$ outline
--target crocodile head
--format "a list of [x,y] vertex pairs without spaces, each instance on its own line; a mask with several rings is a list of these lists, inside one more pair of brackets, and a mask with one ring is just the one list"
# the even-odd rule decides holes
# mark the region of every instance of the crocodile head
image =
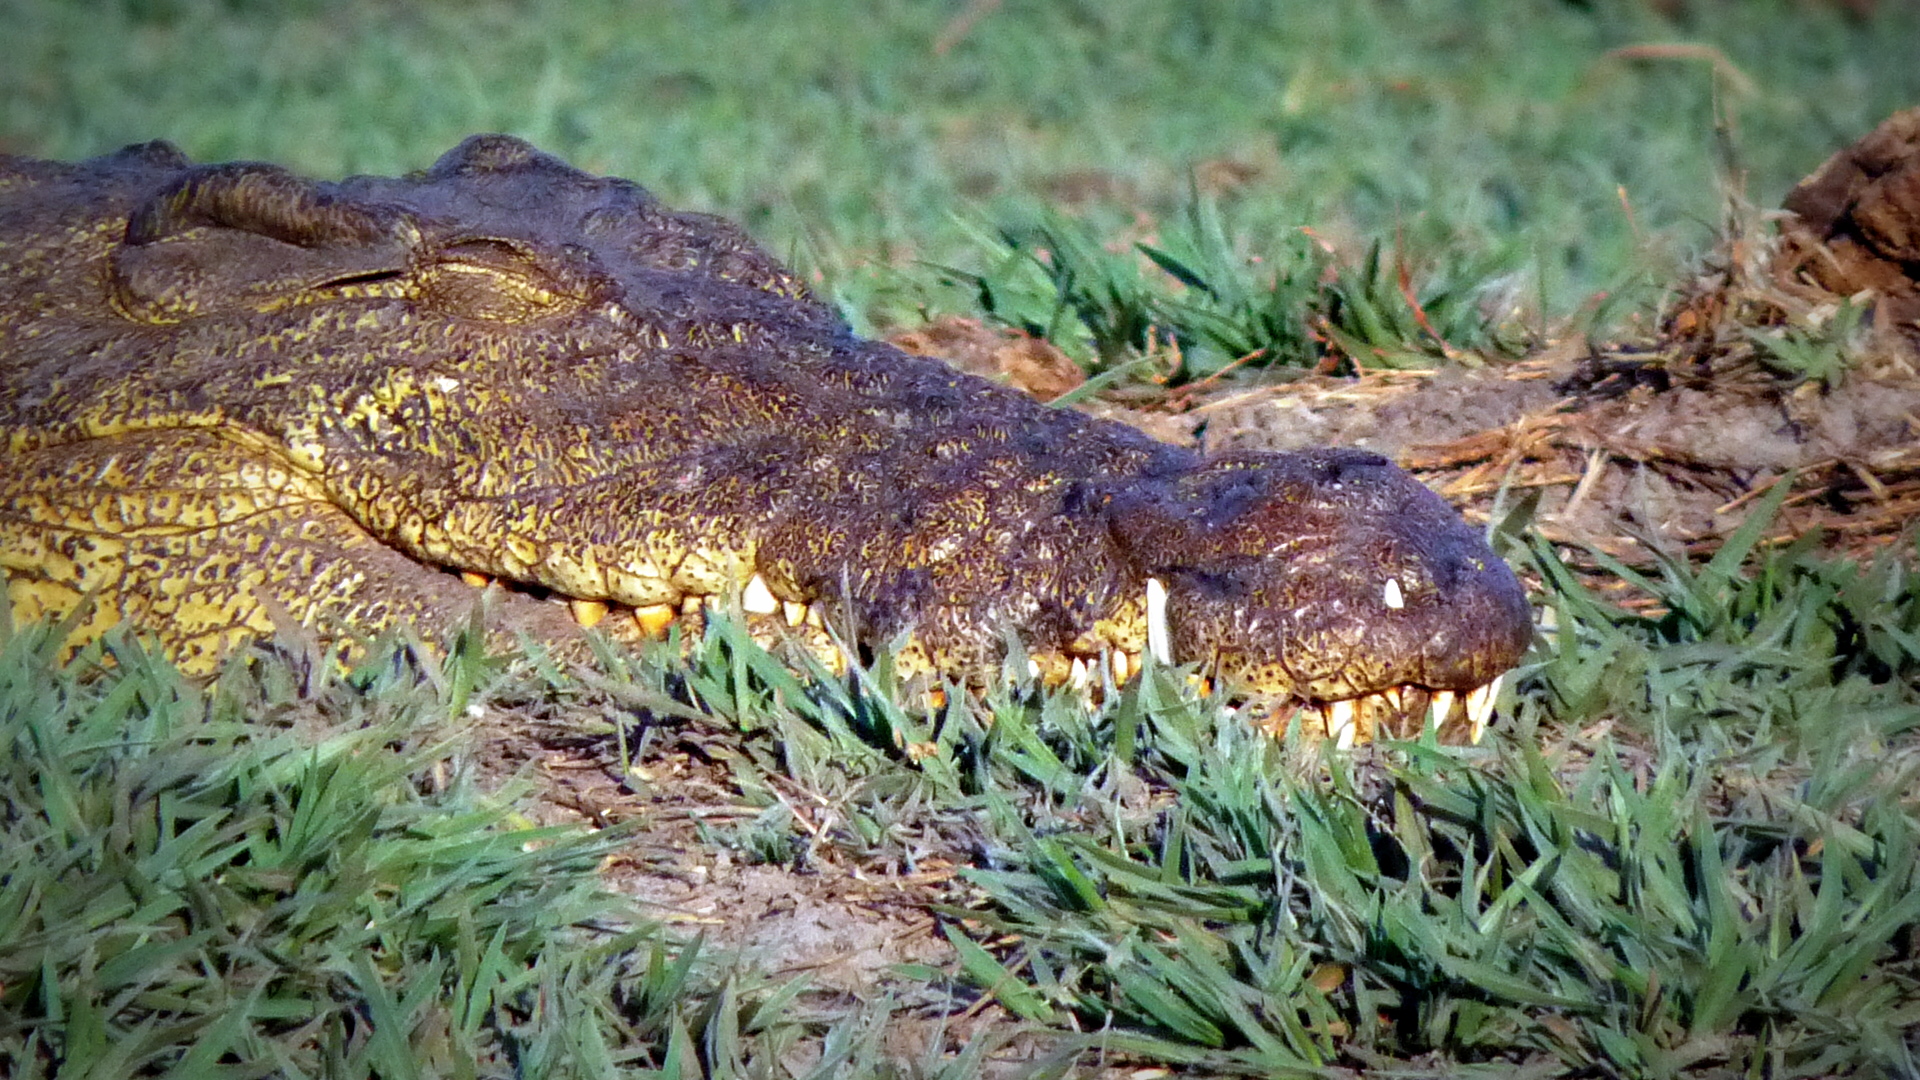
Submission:
[[472,605],[480,582],[506,586],[503,608],[522,626],[552,635],[563,600],[580,620],[638,636],[722,604],[740,612],[756,635],[830,652],[848,644],[901,644],[901,666],[978,680],[1000,670],[1010,630],[1049,678],[1077,679],[1103,661],[1124,682],[1148,651],[1268,694],[1324,707],[1335,733],[1365,733],[1351,701],[1447,715],[1464,692],[1477,726],[1495,680],[1527,644],[1530,615],[1514,575],[1443,501],[1381,458],[1349,450],[1205,458],[858,337],[734,226],[667,209],[637,185],[578,172],[514,139],[472,138],[422,174],[317,183],[262,164],[197,166],[158,143],[76,166],[0,158],[0,433],[11,467],[0,475],[0,560],[16,615],[59,614],[94,601],[86,634],[129,618],[202,668],[282,612],[344,636],[412,622],[431,632]]
[[1514,574],[1446,502],[1381,456],[1358,450],[1330,449],[1287,454],[1244,454],[1216,457],[1169,483],[1136,487],[1116,498],[1114,519],[1120,546],[1145,587],[1151,649],[1171,658],[1208,658],[1227,680],[1276,696],[1323,706],[1336,733],[1434,707],[1444,720],[1457,696],[1477,734],[1490,705],[1491,686],[1524,652],[1531,638],[1530,607]]

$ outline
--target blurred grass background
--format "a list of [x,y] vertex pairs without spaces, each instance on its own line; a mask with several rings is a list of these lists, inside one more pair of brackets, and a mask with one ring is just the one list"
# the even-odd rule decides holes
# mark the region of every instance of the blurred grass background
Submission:
[[1326,4],[1201,0],[1070,0],[969,5],[953,0],[638,2],[137,0],[106,3],[0,0],[0,150],[73,159],[153,137],[172,139],[198,159],[267,158],[319,177],[420,168],[466,134],[496,129],[525,137],[585,169],[636,178],[672,204],[730,215],[819,280],[866,327],[968,302],[915,267],[980,264],[978,233],[1064,209],[1100,234],[1146,235],[1198,195],[1219,205],[1225,232],[1254,254],[1303,224],[1344,250],[1384,236],[1507,269],[1548,316],[1569,313],[1596,291],[1662,281],[1708,242],[1723,213],[1723,175],[1735,168],[1760,206],[1892,110],[1920,101],[1920,6],[1901,0],[1850,6],[1808,0],[1363,0]]

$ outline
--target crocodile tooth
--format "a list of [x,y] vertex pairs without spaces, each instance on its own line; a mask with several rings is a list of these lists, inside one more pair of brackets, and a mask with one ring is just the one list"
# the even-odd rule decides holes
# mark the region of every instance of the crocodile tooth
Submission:
[[1357,738],[1356,708],[1355,699],[1342,699],[1331,703],[1327,706],[1325,714],[1328,732],[1340,749],[1351,749]]
[[470,571],[462,571],[460,577],[466,584],[478,588],[483,588],[493,583],[493,579],[486,575]]
[[1149,649],[1156,660],[1162,664],[1171,664],[1170,635],[1167,614],[1167,590],[1159,579],[1149,577],[1146,582],[1145,594],[1146,598],[1148,641]]
[[633,613],[634,620],[642,632],[652,639],[662,637],[678,613],[673,605],[663,603],[636,608]]
[[1124,650],[1116,648],[1109,653],[1109,660],[1115,686],[1123,685],[1138,666],[1133,656]]
[[1403,608],[1405,603],[1404,596],[1399,583],[1396,579],[1389,578],[1384,582],[1382,597],[1383,603],[1388,609],[1399,610]]
[[1074,690],[1085,690],[1089,684],[1089,671],[1088,666],[1083,658],[1075,657],[1070,668],[1069,683]]
[[591,628],[598,624],[608,613],[609,605],[603,601],[586,599],[570,599],[568,604],[574,620],[583,627]]
[[1027,662],[1028,674],[1030,678],[1038,678],[1041,673],[1041,667],[1038,661],[1030,657]]
[[766,581],[760,574],[755,573],[745,587],[742,594],[742,608],[746,613],[768,615],[779,613],[781,609],[779,601],[773,595]]
[[1456,696],[1453,691],[1443,690],[1435,690],[1431,696],[1429,709],[1432,725],[1436,730],[1445,725],[1450,718]]
[[1483,736],[1486,727],[1493,714],[1495,698],[1503,681],[1504,675],[1468,693],[1466,700],[1466,708],[1469,724],[1468,736],[1471,742],[1478,743]]
[[798,627],[805,621],[808,611],[807,605],[791,601],[782,604],[785,621],[789,627]]
[[680,614],[685,615],[693,615],[698,614],[702,611],[703,603],[703,597],[696,595],[686,595],[680,603]]
[[825,618],[824,613],[818,604],[811,604],[806,607],[805,618],[806,624],[817,629],[824,628],[825,624]]
[[1404,712],[1404,696],[1402,688],[1396,685],[1379,692],[1379,696],[1384,697],[1396,713]]

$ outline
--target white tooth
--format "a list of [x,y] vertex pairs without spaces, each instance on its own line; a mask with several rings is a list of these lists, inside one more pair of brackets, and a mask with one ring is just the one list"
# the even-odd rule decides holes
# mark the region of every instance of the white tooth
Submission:
[[1328,731],[1340,749],[1351,749],[1356,740],[1357,728],[1355,721],[1355,703],[1353,699],[1344,699],[1331,703],[1327,716]]
[[754,614],[771,615],[781,611],[780,603],[774,596],[763,577],[756,573],[749,581],[742,593],[742,609],[746,612]]
[[790,627],[799,627],[805,620],[808,610],[806,605],[796,602],[789,601],[782,605],[786,623]]
[[1437,730],[1446,724],[1452,711],[1456,696],[1453,691],[1439,690],[1433,692],[1430,699],[1430,713],[1432,726]]
[[1469,723],[1468,734],[1470,741],[1477,744],[1484,734],[1485,729],[1493,714],[1495,700],[1504,675],[1470,692],[1465,700]]
[[1089,669],[1084,659],[1076,657],[1071,664],[1069,682],[1073,689],[1080,690],[1085,689],[1089,683]]
[[1029,658],[1028,663],[1028,670],[1030,678],[1038,678],[1041,672],[1041,668],[1037,660]]
[[1404,607],[1404,597],[1398,581],[1390,578],[1385,581],[1382,597],[1384,605],[1389,609],[1398,610]]
[[1380,692],[1380,696],[1384,697],[1396,713],[1404,711],[1404,701],[1402,687],[1394,686]]
[[1163,583],[1157,578],[1148,578],[1146,582],[1146,594],[1148,641],[1149,649],[1156,660],[1162,664],[1171,664],[1170,634],[1167,616],[1167,591]]

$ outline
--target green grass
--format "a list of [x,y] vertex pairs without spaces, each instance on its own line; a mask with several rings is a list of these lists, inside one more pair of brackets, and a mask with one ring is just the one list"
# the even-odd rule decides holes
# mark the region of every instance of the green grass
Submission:
[[[885,659],[850,679],[799,675],[719,618],[689,656],[611,654],[580,672],[483,657],[465,645],[440,664],[386,651],[349,672],[297,649],[260,652],[202,688],[122,641],[59,665],[38,631],[1,646],[0,1063],[11,1076],[243,1075],[366,1076],[635,1075],[980,1076],[1005,1037],[902,1055],[881,1036],[902,1007],[948,1009],[984,993],[1039,1039],[1054,1075],[1089,1075],[1099,1061],[1178,1064],[1202,1076],[1306,1076],[1362,1064],[1410,1075],[1506,1074],[1656,1077],[1912,1075],[1920,1052],[1920,579],[1909,554],[1863,564],[1819,558],[1810,544],[1755,552],[1770,504],[1710,563],[1629,575],[1666,607],[1657,618],[1614,609],[1586,591],[1545,544],[1514,552],[1545,580],[1552,625],[1500,703],[1504,721],[1473,750],[1410,742],[1351,757],[1271,740],[1164,669],[1097,708],[1009,676],[983,698],[928,716]],[[485,746],[451,717],[542,703],[579,737],[692,724],[731,768],[740,798],[769,812],[709,839],[755,861],[885,867],[935,855],[965,862],[978,899],[943,911],[953,966],[898,968],[867,1007],[736,972],[670,940],[597,884],[597,861],[637,836],[527,827],[513,810],[527,786],[482,791],[469,776]],[[833,812],[823,832],[795,821],[780,792],[799,791]],[[817,1064],[795,1072],[778,1065],[803,1043]]]
[[[1253,262],[1236,252],[1214,206],[1196,202],[1154,243],[1139,242],[1115,252],[1101,245],[1085,225],[1058,220],[1004,233],[997,242],[998,256],[982,273],[946,268],[943,280],[974,292],[980,312],[995,322],[1055,341],[1106,382],[1147,374],[1168,386],[1209,379],[1237,369],[1346,371],[1361,367],[1428,367],[1447,361],[1479,362],[1524,351],[1533,336],[1518,320],[1500,267],[1473,265],[1461,257],[1437,251],[1425,260],[1416,252],[1375,244],[1348,266],[1306,232],[1291,233]],[[1084,386],[1062,404],[1085,395]]]
[[526,786],[483,792],[473,780],[476,738],[458,725],[458,666],[489,667],[467,654],[439,671],[391,651],[346,675],[329,659],[282,654],[230,667],[212,687],[193,684],[123,640],[59,666],[40,632],[0,641],[0,1043],[0,1073],[10,1077],[421,1077],[653,1075],[678,1077],[716,1026],[768,1029],[767,988],[738,986],[691,946],[674,947],[636,908],[601,888],[598,865],[628,839],[628,831],[530,827],[515,810]]
[[[0,21],[0,149],[70,158],[164,136],[202,159],[266,158],[318,175],[417,169],[469,132],[500,129],[527,137],[583,167],[639,179],[673,203],[738,217],[776,251],[823,275],[857,318],[879,323],[970,303],[912,271],[917,264],[983,269],[978,230],[1029,226],[1064,204],[1102,235],[1146,238],[1184,212],[1197,188],[1215,198],[1239,257],[1289,250],[1295,229],[1308,225],[1357,263],[1377,237],[1505,268],[1518,301],[1563,317],[1602,288],[1643,298],[1713,237],[1728,158],[1747,176],[1751,198],[1768,206],[1827,154],[1920,95],[1909,43],[1920,37],[1920,8],[1887,0],[1873,22],[1848,21],[1835,6],[1782,0],[1698,0],[1689,21],[1669,22],[1633,0],[1363,0],[1329,5],[1120,0],[1002,5],[943,55],[933,45],[963,5],[922,0],[684,3],[361,2],[212,0],[2,0]],[[1614,49],[1677,42],[1717,48],[1737,76],[1701,59],[1623,59]]]

